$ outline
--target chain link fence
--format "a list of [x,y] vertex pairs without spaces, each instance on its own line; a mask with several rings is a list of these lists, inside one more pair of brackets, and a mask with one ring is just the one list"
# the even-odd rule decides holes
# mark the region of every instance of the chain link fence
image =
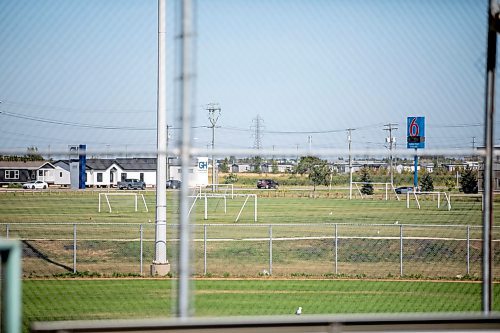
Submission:
[[[432,278],[481,277],[482,228],[477,226],[449,225],[347,224],[197,224],[193,226],[193,274],[218,277],[301,276],[404,277]],[[15,223],[2,225],[4,237],[21,240],[23,244],[23,274],[30,277],[60,275],[75,273],[109,276],[147,276],[154,253],[154,224],[129,224],[125,223],[87,224],[46,223],[42,224]],[[167,227],[168,257],[175,275],[176,269],[178,236],[176,223]],[[498,243],[500,229],[495,228],[493,236],[494,244]],[[495,264],[499,257],[495,246]]]

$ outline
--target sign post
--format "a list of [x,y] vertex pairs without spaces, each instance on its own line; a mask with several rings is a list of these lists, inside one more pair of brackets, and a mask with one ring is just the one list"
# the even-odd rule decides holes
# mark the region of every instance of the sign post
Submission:
[[407,149],[415,149],[414,164],[414,192],[418,187],[418,161],[417,148],[425,148],[425,117],[407,117]]

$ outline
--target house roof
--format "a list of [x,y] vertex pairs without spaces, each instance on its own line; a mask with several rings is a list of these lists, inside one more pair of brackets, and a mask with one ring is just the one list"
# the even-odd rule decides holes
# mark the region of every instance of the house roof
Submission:
[[117,157],[116,162],[123,170],[153,170],[155,171],[157,167],[156,162],[156,158],[118,158]]
[[111,165],[115,163],[115,159],[88,159],[87,158],[86,163],[87,168],[95,170],[104,170],[108,169]]
[[0,169],[17,169],[36,170],[44,168],[54,169],[54,167],[50,162],[44,161],[0,161]]

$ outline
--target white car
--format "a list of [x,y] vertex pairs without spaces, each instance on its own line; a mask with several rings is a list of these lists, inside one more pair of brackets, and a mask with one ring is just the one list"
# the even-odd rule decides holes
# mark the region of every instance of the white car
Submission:
[[43,181],[37,180],[38,181],[30,182],[26,183],[22,185],[23,189],[46,189],[48,188],[48,184],[47,183]]

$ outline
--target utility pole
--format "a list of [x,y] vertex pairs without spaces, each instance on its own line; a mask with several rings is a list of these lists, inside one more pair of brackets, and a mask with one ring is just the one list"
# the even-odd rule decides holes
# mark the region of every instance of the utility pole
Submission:
[[308,147],[309,155],[311,155],[312,147],[312,135],[308,135]]
[[393,155],[392,150],[393,152],[393,145],[395,142],[395,137],[392,136],[392,132],[393,130],[397,130],[398,128],[393,126],[397,126],[397,124],[389,123],[390,124],[383,125],[385,126],[384,130],[389,132],[389,137],[385,139],[387,140],[385,141],[389,143],[390,155],[390,178],[391,186],[395,185],[394,184],[393,165]]
[[348,142],[349,158],[348,162],[349,164],[349,198],[351,201],[352,197],[352,173],[353,175],[352,168],[351,152],[351,148],[352,136],[351,135],[353,130],[355,130],[356,129],[348,128],[347,130],[348,134],[347,138]]
[[207,106],[207,110],[209,114],[208,117],[211,125],[212,131],[212,139],[211,143],[212,151],[212,191],[215,191],[216,187],[215,186],[217,179],[216,175],[217,171],[216,162],[213,151],[215,146],[215,127],[221,113],[221,109],[218,103],[211,103]]
[[156,180],[156,205],[155,228],[155,244],[154,259],[151,265],[151,276],[166,276],[170,271],[170,265],[167,259],[166,248],[166,225],[167,221],[166,214],[166,153],[166,131],[167,103],[166,99],[167,81],[165,57],[166,51],[166,0],[158,0],[158,72],[157,95],[157,157]]
[[171,126],[167,124],[166,127],[166,177],[167,181],[170,180],[169,160],[169,156],[168,152],[169,142],[171,135],[172,134],[168,131],[171,127]]

